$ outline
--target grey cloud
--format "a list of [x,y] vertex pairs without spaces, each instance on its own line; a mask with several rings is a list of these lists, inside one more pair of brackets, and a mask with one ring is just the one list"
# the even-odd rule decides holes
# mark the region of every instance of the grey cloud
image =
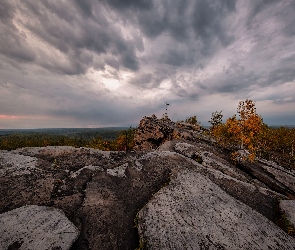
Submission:
[[202,83],[202,88],[212,94],[215,92],[222,93],[226,93],[236,95],[240,95],[244,93],[253,86],[258,86],[264,84],[261,80],[260,75],[251,70],[246,70],[244,66],[239,64],[238,62],[234,62],[229,66],[223,68],[223,72],[216,75],[210,79],[207,80]]
[[199,82],[192,79],[188,80],[182,75],[175,77],[171,80],[172,86],[172,87],[171,91],[179,97],[190,99],[197,100],[202,93],[201,92],[201,88],[199,87],[200,83]]
[[129,50],[122,52],[121,61],[122,65],[129,69],[136,71],[139,69],[139,63],[134,53],[134,51],[127,51]]
[[247,22],[247,25],[251,27],[251,25],[257,15],[262,11],[269,7],[273,4],[280,2],[282,2],[279,0],[258,0],[249,2],[251,5],[251,7]]
[[270,72],[268,74],[266,79],[263,83],[264,86],[276,85],[281,84],[287,82],[291,82],[295,80],[295,71],[294,67],[290,67],[290,66],[288,67],[280,68],[273,70]]
[[144,32],[148,36],[152,38],[156,37],[165,32],[172,36],[175,40],[181,41],[185,40],[188,36],[189,20],[190,16],[189,12],[190,2],[185,0],[185,1],[174,2],[168,1],[156,1],[153,7],[153,11],[143,11],[137,15],[138,21]]
[[[229,14],[234,12],[236,7],[236,0],[218,1],[196,1],[187,0],[183,1],[155,1],[151,11],[147,11],[143,10],[139,12],[132,13],[132,15],[139,24],[144,34],[153,39],[161,35],[170,37],[174,42],[174,47],[170,44],[161,55],[157,55],[158,63],[165,63],[176,67],[194,65],[198,67],[202,67],[204,62],[207,58],[211,58],[220,46],[226,47],[233,42],[235,38],[227,28],[226,24],[226,20]],[[178,47],[184,44],[182,48]]]
[[13,17],[15,14],[15,8],[12,4],[7,1],[3,0],[0,6],[0,50],[1,54],[11,59],[15,60],[19,62],[30,62],[34,61],[36,56],[33,50],[29,46],[26,42],[26,35],[17,28],[12,21]]
[[78,0],[74,0],[75,3],[79,8],[83,14],[84,16],[88,17],[92,16],[92,6],[90,2],[91,1],[86,0],[82,1]]
[[[159,55],[158,63],[165,63],[176,67],[192,65],[201,65],[204,58],[200,55],[200,51],[207,57],[214,53],[219,45],[216,41],[216,36],[218,41],[225,46],[231,42],[230,37],[225,31],[222,23],[227,13],[235,10],[235,1],[228,1],[210,3],[202,1],[195,2],[190,0],[176,2],[166,1],[157,2],[147,1],[105,1],[104,6],[99,2],[88,0],[83,2],[75,0],[75,5],[70,5],[66,2],[57,4],[49,1],[39,2],[29,0],[24,3],[23,9],[32,20],[24,25],[38,37],[66,54],[67,59],[70,65],[61,65],[57,58],[50,61],[41,61],[40,65],[59,73],[72,75],[85,73],[89,67],[103,68],[107,64],[117,69],[124,67],[138,72],[140,66],[140,61],[135,50],[143,51],[143,44],[142,39],[139,35],[127,40],[114,23],[116,19],[111,19],[107,16],[109,7],[114,10],[120,20],[128,20],[126,24],[140,25],[147,36],[154,37],[166,32],[177,42],[181,44],[190,41],[183,49],[168,48],[166,53]],[[99,63],[90,58],[85,61],[81,55],[83,50],[89,50],[102,58]],[[196,38],[203,42],[203,46],[201,49],[191,37],[191,29],[194,30]],[[27,60],[35,60],[31,52],[31,58],[27,53]]]
[[[247,2],[240,0],[207,1],[203,0],[117,0],[53,1],[49,0],[37,1],[33,0],[15,1],[2,0],[0,8],[0,75],[0,114],[38,114],[63,117],[69,121],[96,124],[127,123],[137,117],[159,112],[163,96],[167,95],[172,104],[178,101],[183,104],[183,110],[191,103],[199,103],[202,99],[209,101],[212,94],[230,99],[250,98],[256,90],[265,88],[269,91],[265,94],[256,94],[260,101],[273,100],[275,105],[283,107],[291,107],[294,100],[290,96],[293,91],[292,83],[295,79],[294,63],[295,59],[293,37],[295,33],[294,0],[260,0]],[[109,88],[115,78],[120,91],[107,90],[101,82],[106,78],[111,79]],[[135,94],[144,89],[143,93],[149,93],[142,100]],[[281,84],[285,86],[279,93],[275,93]],[[174,104],[175,110],[175,118],[179,112]]]
[[164,72],[154,71],[156,72],[148,73],[140,73],[136,75],[136,76],[129,80],[129,83],[138,87],[146,89],[151,89],[159,87],[163,80],[167,78],[166,73]]
[[145,73],[138,75],[129,81],[131,84],[142,87],[147,88],[149,88],[146,86],[151,86],[152,84],[152,74],[150,73]]
[[[294,16],[295,8],[295,3],[294,1],[286,0],[259,0],[255,1],[250,1],[251,7],[246,23],[249,29],[251,29],[256,20],[255,18],[260,15],[261,15],[263,11],[266,12],[263,17],[263,19],[267,19],[271,16],[277,18],[279,22],[280,22],[284,25],[283,30],[286,35],[290,36],[294,36],[295,32],[294,21],[295,23],[295,14]],[[277,5],[280,4],[280,6]]]
[[0,10],[0,19],[2,23],[5,23],[10,22],[13,17],[13,16],[15,9],[9,2],[10,1],[3,0],[1,1]]
[[170,48],[161,55],[160,54],[159,61],[160,62],[170,65],[179,67],[180,66],[191,65],[195,64],[195,66],[200,66],[194,63],[196,62],[194,61],[202,59],[202,57],[197,57],[197,53],[194,48],[186,47],[185,48],[179,49],[173,48],[175,49],[170,49]]
[[287,3],[284,9],[280,11],[280,16],[279,14],[280,19],[284,24],[284,33],[290,37],[294,37],[295,33],[295,29],[294,25],[295,21],[295,14],[294,16],[295,10],[295,2],[293,1],[287,1]]
[[279,99],[276,99],[275,98],[274,103],[279,104],[294,103],[294,107],[295,105],[295,98],[293,97],[289,98]]
[[[105,16],[108,14],[105,9],[101,9],[99,3],[94,1],[92,5],[90,1],[78,3],[78,6],[74,7],[68,3],[61,3],[57,6],[47,1],[43,3],[30,1],[26,1],[24,5],[23,9],[32,20],[24,24],[29,30],[33,32],[36,36],[50,44],[59,50],[65,53],[68,60],[71,64],[71,68],[61,66],[59,72],[66,74],[78,74],[85,73],[87,69],[93,65],[89,59],[85,64],[80,55],[82,50],[89,50],[99,56],[105,57],[110,51],[113,55],[112,62],[117,61],[117,67],[125,67],[132,70],[139,70],[139,62],[135,52],[137,47],[142,50],[142,42],[140,37],[134,38],[139,40],[139,42],[135,40],[126,40],[120,30],[114,24],[114,20],[110,20]],[[61,10],[65,10],[69,4],[68,9],[65,13],[75,12],[76,9],[81,9],[85,12],[83,16],[76,15],[74,19],[69,14],[65,14],[66,18],[62,16]],[[55,61],[49,62],[48,61],[39,63],[54,70],[53,64],[61,65]],[[95,16],[89,15],[92,9],[97,12]],[[102,64],[106,64],[108,59],[101,61]],[[37,18],[32,18],[34,16]]]
[[234,37],[231,36],[224,24],[224,21],[229,13],[235,11],[236,0],[229,0],[227,1],[197,1],[194,9],[192,22],[194,31],[197,38],[201,39],[203,46],[202,53],[206,55],[211,53],[217,49],[218,45],[216,43],[216,39],[222,46],[226,47],[233,41]]
[[8,26],[4,26],[0,24],[0,38],[1,36],[0,45],[0,52],[7,57],[11,59],[13,59],[20,62],[31,62],[35,60],[36,56],[36,55],[26,42],[26,38],[25,34],[21,32],[12,24]]
[[106,3],[117,9],[121,11],[123,9],[130,8],[134,9],[138,9],[143,10],[141,9],[150,10],[153,6],[153,2],[149,0],[104,0]]

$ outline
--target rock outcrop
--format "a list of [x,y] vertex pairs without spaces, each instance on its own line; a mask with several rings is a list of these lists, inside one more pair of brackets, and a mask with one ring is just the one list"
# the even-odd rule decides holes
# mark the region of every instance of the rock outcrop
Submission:
[[194,141],[199,138],[208,139],[202,132],[202,128],[198,125],[194,125],[187,123],[183,122],[179,122],[175,123],[168,118],[156,119],[158,118],[154,115],[151,117],[145,117],[141,120],[139,125],[136,131],[135,138],[135,150],[149,150],[156,149],[164,143],[171,140],[176,139],[183,139],[187,140]]
[[77,238],[79,233],[76,227],[70,222],[62,211],[56,208],[32,205],[18,208],[0,215],[0,249],[26,249],[37,250],[42,249],[46,250],[59,249],[69,249]]
[[[70,249],[133,249],[140,247],[163,249],[295,249],[294,238],[282,230],[287,231],[283,224],[278,222],[283,213],[291,222],[293,217],[288,215],[292,211],[295,187],[295,171],[285,169],[273,163],[260,159],[256,163],[242,162],[236,165],[231,162],[228,152],[217,146],[212,139],[203,134],[202,128],[185,123],[175,123],[167,119],[158,119],[154,116],[144,118],[140,123],[135,138],[137,151],[127,152],[107,152],[85,148],[62,147],[24,148],[12,151],[0,151],[0,216],[27,205],[36,205],[57,208],[63,210],[68,219],[78,228],[80,235]],[[0,242],[4,239],[0,234]]]
[[138,214],[139,231],[142,236],[143,243],[147,249],[258,249],[293,249],[295,245],[295,239],[291,237],[259,213],[243,203],[235,199],[224,191],[218,186],[202,175],[193,169],[183,169],[176,171],[169,185],[161,189]]

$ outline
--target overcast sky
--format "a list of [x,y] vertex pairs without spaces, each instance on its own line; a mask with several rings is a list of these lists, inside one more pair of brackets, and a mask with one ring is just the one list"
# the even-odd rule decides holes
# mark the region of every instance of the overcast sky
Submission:
[[153,0],[25,0],[0,0],[0,128],[84,127],[121,126],[136,126],[142,117],[154,114],[160,117],[165,113],[165,102],[169,102],[168,116],[175,121],[196,115],[203,125],[207,125],[213,111],[223,110],[224,120],[236,113],[238,102],[247,99],[251,99],[256,102],[257,111],[268,125],[295,125],[295,1],[291,0]]

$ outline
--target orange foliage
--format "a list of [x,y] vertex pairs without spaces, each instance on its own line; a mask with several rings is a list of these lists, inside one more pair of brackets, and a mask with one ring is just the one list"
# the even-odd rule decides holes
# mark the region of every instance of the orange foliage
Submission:
[[248,158],[251,160],[255,160],[255,155],[259,150],[262,145],[259,142],[262,136],[263,128],[263,123],[262,118],[258,115],[256,113],[255,103],[251,100],[247,100],[239,103],[237,111],[239,115],[239,120],[235,115],[227,119],[226,124],[221,124],[212,128],[212,132],[217,141],[224,146],[231,148],[237,148],[237,147],[248,150],[250,154]]

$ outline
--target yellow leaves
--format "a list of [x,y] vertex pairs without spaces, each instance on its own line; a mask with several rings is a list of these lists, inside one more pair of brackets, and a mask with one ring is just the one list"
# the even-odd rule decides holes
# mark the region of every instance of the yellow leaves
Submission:
[[249,117],[256,114],[255,102],[254,102],[251,100],[246,99],[246,101],[240,101],[237,109],[237,113],[239,114],[241,120],[245,120],[249,119]]
[[263,131],[263,123],[262,118],[258,115],[256,113],[255,103],[251,100],[247,100],[245,101],[240,101],[238,107],[237,112],[239,115],[239,120],[236,115],[235,115],[227,119],[226,124],[219,125],[212,128],[212,133],[216,140],[224,146],[231,147],[239,147],[245,149],[249,151],[249,155],[248,160],[255,160],[255,154],[259,149],[262,144],[258,142]]

